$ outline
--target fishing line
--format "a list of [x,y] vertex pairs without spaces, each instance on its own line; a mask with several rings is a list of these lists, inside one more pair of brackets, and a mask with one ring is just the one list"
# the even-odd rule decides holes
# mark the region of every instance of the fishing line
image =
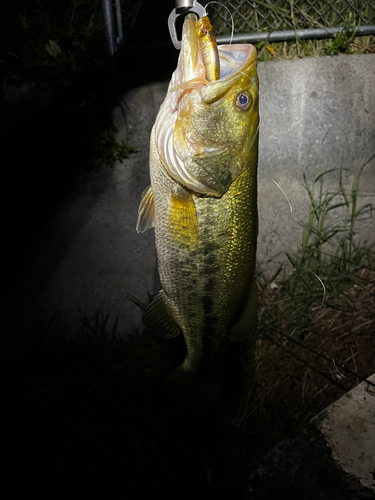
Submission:
[[259,128],[260,126],[258,122],[258,126],[255,134],[254,135],[253,139],[250,145],[250,149],[251,148],[254,142],[258,135],[259,131]]
[[232,43],[234,32],[234,20],[232,15],[229,9],[223,4],[219,2],[215,1],[211,1],[207,3],[204,8],[205,14],[206,17],[207,15],[207,11],[206,9],[208,5],[213,4],[217,4],[225,8],[229,14],[231,18],[231,26],[232,24],[231,32],[231,36],[229,44],[233,44]]
[[[269,329],[290,341],[303,348],[311,352],[317,356],[323,359],[331,364],[333,364],[337,371],[337,365],[334,361],[327,357],[321,354],[310,347],[306,345],[299,341],[297,341],[291,337],[287,335],[270,325],[266,325]],[[368,384],[375,387],[375,383],[372,382],[365,378],[361,376],[357,373],[348,368],[343,365],[339,364],[338,366],[345,371],[351,375]]]
[[[319,276],[310,269],[308,267],[304,266],[305,269],[310,272],[318,279],[322,286],[323,290],[323,299],[318,310],[320,310],[322,307],[326,299],[326,288],[323,281],[322,280]],[[281,187],[272,177],[271,179],[280,190],[282,192],[288,203],[290,208],[291,218],[296,222],[294,217],[293,214],[293,210],[292,205],[283,189]],[[290,222],[290,234],[292,229],[291,226],[291,219]]]
[[244,76],[248,78],[251,83],[255,86],[258,92],[259,92],[259,88],[255,81],[253,80],[256,80],[252,77],[249,77],[247,74],[242,71],[240,71],[238,72],[244,75]]
[[319,281],[321,284],[323,288],[323,299],[321,304],[318,310],[319,311],[322,307],[325,301],[326,297],[326,288],[323,282],[319,276],[310,269],[309,270],[306,266],[306,269],[312,273]]
[[291,214],[293,217],[293,211],[291,203],[288,198],[286,194],[279,184],[273,179],[271,177],[271,179],[281,191],[285,197],[289,205]]

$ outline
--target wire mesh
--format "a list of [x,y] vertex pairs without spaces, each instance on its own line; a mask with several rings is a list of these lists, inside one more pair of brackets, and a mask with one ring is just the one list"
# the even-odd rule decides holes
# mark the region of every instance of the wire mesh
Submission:
[[252,33],[256,32],[338,27],[352,28],[356,26],[375,25],[375,0],[265,0],[261,1],[241,0],[221,0],[221,5],[215,2],[207,6],[207,11],[217,35],[230,35],[232,27],[232,14],[234,25],[234,33]]
[[135,23],[138,13],[143,2],[143,0],[120,0],[121,12],[121,21],[122,25],[125,30],[132,27]]

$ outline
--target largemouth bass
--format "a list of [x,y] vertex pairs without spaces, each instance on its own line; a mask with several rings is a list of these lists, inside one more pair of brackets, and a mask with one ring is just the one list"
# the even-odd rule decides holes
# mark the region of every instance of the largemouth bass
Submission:
[[144,312],[143,321],[145,325],[166,337],[174,337],[182,332],[186,343],[186,357],[183,364],[171,375],[166,387],[189,394],[200,402],[219,398],[222,360],[227,339],[234,340],[245,338],[255,332],[257,308],[257,291],[254,279],[256,246],[258,226],[257,201],[258,115],[258,81],[256,67],[256,49],[251,45],[225,45],[217,47],[208,19],[197,20],[192,13],[184,19],[181,50],[177,67],[172,76],[166,97],[161,106],[151,133],[150,148],[150,170],[151,184],[142,195],[137,226],[138,233],[154,227],[158,266],[162,290]]

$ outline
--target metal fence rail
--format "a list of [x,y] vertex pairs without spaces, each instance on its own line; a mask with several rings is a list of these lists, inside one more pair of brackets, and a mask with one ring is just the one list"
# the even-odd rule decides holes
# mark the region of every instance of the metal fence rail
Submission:
[[[293,40],[297,37],[306,39],[323,38],[330,37],[344,29],[351,31],[355,30],[356,36],[375,35],[375,0],[222,0],[218,1],[198,0],[201,5],[207,5],[207,12],[215,31],[218,43],[227,43],[231,40],[235,43],[245,42],[255,43],[265,40],[272,42]],[[123,40],[122,30],[131,28],[135,21],[143,0],[102,0],[108,52],[111,57],[122,44]],[[233,18],[234,35],[231,39],[232,23]]]
[[375,25],[375,0],[253,0],[221,0],[222,6],[217,3],[213,3],[206,8],[217,35],[230,35],[232,27],[231,13],[233,17],[235,34],[264,32],[288,30],[323,29],[334,27],[353,28],[357,26]]
[[102,0],[104,21],[106,36],[108,54],[111,56],[116,52],[123,42],[123,28],[130,28],[134,25],[140,8],[144,0]]

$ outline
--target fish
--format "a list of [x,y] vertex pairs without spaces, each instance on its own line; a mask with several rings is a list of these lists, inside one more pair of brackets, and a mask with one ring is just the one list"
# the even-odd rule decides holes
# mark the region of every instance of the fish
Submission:
[[217,45],[208,19],[197,20],[194,14],[187,14],[183,24],[181,49],[176,69],[172,76],[164,102],[160,106],[150,137],[150,185],[143,192],[138,212],[137,231],[141,233],[154,227],[158,268],[162,289],[144,311],[142,319],[146,326],[167,338],[174,338],[182,333],[186,344],[186,354],[183,363],[171,375],[165,384],[166,392],[199,404],[216,404],[221,394],[223,357],[228,342],[251,337],[256,334],[257,310],[257,289],[255,279],[255,264],[258,227],[257,196],[258,137],[259,131],[257,51],[251,44]]

